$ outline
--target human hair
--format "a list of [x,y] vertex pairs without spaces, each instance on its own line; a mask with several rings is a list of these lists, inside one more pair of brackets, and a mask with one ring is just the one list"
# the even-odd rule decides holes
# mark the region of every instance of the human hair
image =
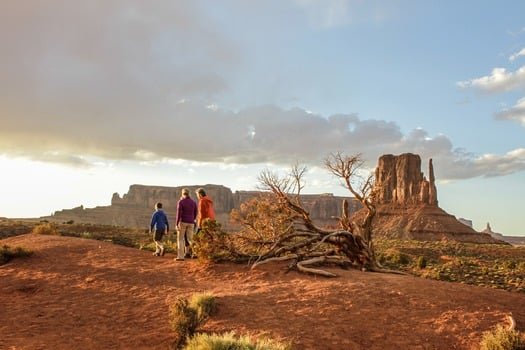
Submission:
[[183,188],[182,191],[182,196],[189,197],[190,192],[189,191],[187,188]]
[[206,196],[206,193],[204,189],[203,188],[199,188],[196,190],[196,194],[203,196],[203,197]]
[[162,209],[162,203],[161,202],[157,202],[155,205],[155,208],[158,209]]

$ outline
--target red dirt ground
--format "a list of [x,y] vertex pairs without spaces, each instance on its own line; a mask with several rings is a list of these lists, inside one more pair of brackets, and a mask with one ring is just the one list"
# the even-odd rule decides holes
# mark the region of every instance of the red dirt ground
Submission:
[[0,267],[0,349],[169,349],[174,339],[169,323],[169,308],[178,297],[190,297],[193,293],[210,292],[217,298],[218,310],[200,331],[219,333],[234,331],[238,334],[265,335],[291,342],[296,349],[476,349],[483,332],[501,323],[508,323],[507,315],[513,315],[519,331],[525,329],[525,294],[446,282],[433,281],[411,276],[364,272],[353,270],[330,269],[341,277],[331,279],[286,271],[285,264],[267,264],[251,270],[245,265],[222,264],[205,266],[194,260],[175,262],[172,254],[156,258],[149,252],[93,240],[68,237],[27,234],[0,240],[0,245],[30,249],[35,253],[29,258],[18,258]]

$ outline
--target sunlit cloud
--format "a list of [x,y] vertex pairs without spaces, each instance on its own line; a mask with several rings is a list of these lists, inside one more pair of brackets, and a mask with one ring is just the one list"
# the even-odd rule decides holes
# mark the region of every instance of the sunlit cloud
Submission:
[[499,120],[503,120],[516,121],[520,123],[525,127],[525,98],[521,98],[513,107],[503,110],[495,114],[495,118]]
[[521,87],[525,86],[525,66],[523,66],[514,72],[509,72],[504,68],[493,68],[491,75],[464,81],[457,82],[457,85],[462,88],[471,88],[489,93],[498,93],[511,91]]
[[521,56],[525,56],[525,48],[522,49],[518,52],[514,54],[509,57],[509,61],[511,61],[511,62],[515,60],[519,57]]

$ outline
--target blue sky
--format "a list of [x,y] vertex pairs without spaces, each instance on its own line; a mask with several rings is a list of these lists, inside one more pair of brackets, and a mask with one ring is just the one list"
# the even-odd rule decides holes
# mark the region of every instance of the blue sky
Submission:
[[422,157],[422,171],[428,176],[428,159],[433,158],[440,207],[455,216],[472,220],[476,230],[483,230],[489,221],[494,231],[509,235],[525,235],[525,219],[522,213],[525,188],[525,1],[364,1],[354,0],[210,1],[29,1],[5,0],[0,3],[0,169],[0,217],[38,217],[66,208],[108,205],[114,192],[124,195],[131,184],[172,186],[222,184],[234,190],[255,190],[260,171],[267,168],[283,173],[297,162],[308,167],[305,192],[347,194],[323,167],[323,160],[330,152],[362,153],[372,171],[380,154],[416,153]]

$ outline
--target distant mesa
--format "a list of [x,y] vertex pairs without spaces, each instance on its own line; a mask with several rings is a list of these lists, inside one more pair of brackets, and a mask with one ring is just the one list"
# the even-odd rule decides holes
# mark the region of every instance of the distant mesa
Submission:
[[[154,208],[155,202],[163,202],[163,207],[171,221],[175,222],[177,203],[181,196],[182,188],[188,188],[192,197],[196,200],[195,190],[201,187],[205,188],[208,196],[213,200],[217,217],[224,229],[231,229],[230,214],[233,209],[239,208],[242,203],[246,202],[259,195],[261,191],[238,191],[232,192],[230,188],[221,185],[211,184],[170,187],[162,186],[151,186],[135,184],[129,187],[129,191],[120,197],[118,193],[113,194],[110,206],[101,206],[93,208],[85,208],[81,206],[76,208],[57,211],[51,216],[42,218],[50,221],[61,222],[72,221],[79,223],[106,224],[133,228],[148,227]],[[346,197],[335,196],[329,193],[318,195],[301,195],[301,199],[315,221],[319,222],[323,225],[337,223],[333,218],[341,215],[341,203]],[[350,198],[351,206],[350,210],[354,212],[361,208],[360,203]]]
[[[373,223],[374,235],[399,239],[430,240],[448,240],[481,243],[503,243],[501,239],[486,232],[478,232],[438,207],[438,199],[432,160],[429,160],[429,175],[428,180],[421,171],[421,160],[419,155],[408,153],[397,155],[383,155],[379,159],[375,174],[376,184],[379,188],[377,200],[377,213]],[[115,225],[134,228],[147,227],[152,214],[155,203],[159,201],[163,203],[165,210],[173,222],[175,223],[176,205],[181,195],[182,188],[188,188],[193,197],[196,188],[204,187],[213,201],[218,219],[225,229],[229,229],[229,215],[233,209],[240,208],[241,204],[259,195],[259,191],[232,191],[227,187],[214,184],[170,187],[162,186],[150,186],[134,184],[130,186],[129,191],[121,197],[117,192],[113,194],[110,206],[101,206],[93,208],[79,207],[57,211],[52,216],[40,218],[51,221]],[[320,226],[337,224],[336,218],[341,216],[341,210],[343,199],[349,200],[349,214],[357,216],[364,215],[361,204],[355,198],[337,196],[326,194],[301,195],[301,200],[315,222]]]

